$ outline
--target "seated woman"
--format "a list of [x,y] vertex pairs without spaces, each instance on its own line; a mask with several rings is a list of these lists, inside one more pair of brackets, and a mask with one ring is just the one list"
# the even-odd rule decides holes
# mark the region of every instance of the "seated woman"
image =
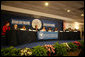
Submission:
[[48,32],[52,32],[51,27],[49,27],[48,30]]
[[58,30],[56,27],[54,31],[57,32]]
[[26,27],[24,26],[19,30],[26,30]]
[[40,31],[46,31],[45,27],[42,27],[44,28]]

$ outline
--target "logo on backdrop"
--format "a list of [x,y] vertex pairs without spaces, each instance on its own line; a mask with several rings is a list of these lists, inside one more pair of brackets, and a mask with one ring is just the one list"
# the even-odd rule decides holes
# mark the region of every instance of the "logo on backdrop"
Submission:
[[42,38],[43,40],[43,33],[41,31],[39,35],[41,40]]
[[41,32],[37,32],[38,36],[38,40],[45,39],[58,39],[58,32],[43,32],[39,31]]
[[42,22],[38,19],[34,19],[32,22],[32,26],[34,29],[37,24],[38,28],[39,30],[42,26]]

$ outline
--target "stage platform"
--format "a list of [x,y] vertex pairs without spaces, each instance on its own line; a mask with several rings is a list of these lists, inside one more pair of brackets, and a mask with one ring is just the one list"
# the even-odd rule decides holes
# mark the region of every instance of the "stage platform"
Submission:
[[[69,42],[78,41],[76,40],[58,40],[56,41],[42,41],[29,43],[21,45],[15,46],[13,47],[18,48],[22,48],[27,47],[28,48],[32,48],[38,45],[43,46],[41,45],[50,44],[51,45],[57,42],[62,43]],[[10,46],[1,46],[1,48],[5,48]]]

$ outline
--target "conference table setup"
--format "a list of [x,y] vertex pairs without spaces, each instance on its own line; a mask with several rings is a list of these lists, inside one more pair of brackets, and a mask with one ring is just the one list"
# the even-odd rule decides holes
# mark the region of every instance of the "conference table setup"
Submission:
[[29,1],[2,1],[1,4],[1,56],[78,56],[85,55],[84,52],[84,7],[84,1],[35,1],[37,2]]
[[41,41],[48,41],[57,40],[55,41],[60,40],[80,40],[80,32],[66,32],[60,31],[54,32],[50,32],[44,31],[46,32],[42,31],[36,31],[38,32],[34,31],[30,31],[26,30],[27,31],[17,30],[10,30],[12,31],[7,31],[6,36],[8,44],[9,45],[14,45],[12,46],[20,45],[28,43],[36,42]]

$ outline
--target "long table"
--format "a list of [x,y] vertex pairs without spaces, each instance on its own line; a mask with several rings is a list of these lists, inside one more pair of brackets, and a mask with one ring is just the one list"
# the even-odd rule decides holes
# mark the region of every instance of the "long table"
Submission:
[[80,32],[59,32],[58,35],[59,36],[58,39],[61,40],[80,40]]
[[28,31],[30,32],[26,31],[19,31],[21,30],[17,31],[18,30],[14,30],[7,32],[7,36],[6,34],[7,40],[9,45],[18,45],[22,44],[29,43],[37,41],[37,39],[36,36],[37,38],[36,32]]
[[[19,45],[33,42],[39,41],[38,38],[37,32],[38,34],[38,32],[29,31],[25,31],[15,30],[10,30],[12,31],[8,31],[6,34],[7,39],[8,43],[8,45]],[[53,40],[80,40],[80,32],[58,32],[58,38],[56,39]],[[49,33],[51,33],[50,31]],[[52,40],[51,38],[50,40]],[[48,39],[47,38],[47,40],[48,40]]]

